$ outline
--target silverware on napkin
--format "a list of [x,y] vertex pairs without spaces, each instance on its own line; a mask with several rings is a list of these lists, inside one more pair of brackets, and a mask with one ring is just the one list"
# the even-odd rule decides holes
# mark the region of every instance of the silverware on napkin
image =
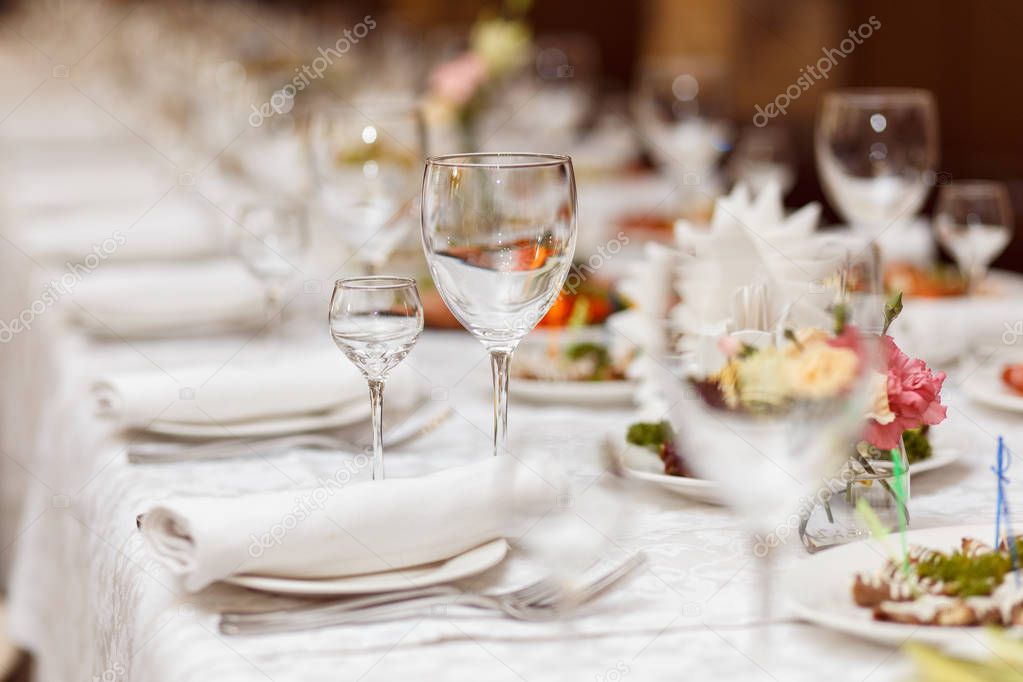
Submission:
[[[275,437],[243,438],[224,439],[199,443],[176,441],[140,441],[129,444],[127,454],[129,463],[172,463],[190,461],[225,459],[248,456],[284,453],[294,449],[321,449],[335,451],[360,452],[366,445],[355,442],[359,438],[345,437],[337,433],[301,433]],[[384,446],[391,447],[406,444],[435,430],[452,416],[453,410],[448,406],[439,411],[431,411],[425,417],[406,420],[384,434]]]
[[404,617],[438,608],[457,607],[472,607],[501,613],[514,619],[526,621],[548,621],[565,615],[567,608],[578,608],[599,597],[647,562],[646,555],[640,552],[565,594],[561,584],[548,577],[514,590],[495,594],[464,592],[452,586],[437,586],[358,598],[306,604],[288,609],[260,612],[226,612],[221,615],[219,628],[222,633],[231,635],[293,632],[345,624],[375,622]]

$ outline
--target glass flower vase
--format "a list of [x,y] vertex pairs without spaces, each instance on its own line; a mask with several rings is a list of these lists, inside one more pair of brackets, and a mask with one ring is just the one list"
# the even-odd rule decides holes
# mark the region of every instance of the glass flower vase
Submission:
[[[806,501],[801,510],[799,534],[804,545],[810,552],[870,537],[871,531],[868,521],[857,509],[860,504],[866,504],[879,524],[887,531],[898,532],[900,524],[900,508],[908,526],[909,522],[908,504],[910,497],[908,460],[904,444],[901,438],[897,449],[882,450],[862,440],[852,445],[850,456],[840,472],[832,478],[825,479],[812,499]],[[900,470],[906,473],[904,499],[901,503],[897,490],[895,457],[900,461]]]

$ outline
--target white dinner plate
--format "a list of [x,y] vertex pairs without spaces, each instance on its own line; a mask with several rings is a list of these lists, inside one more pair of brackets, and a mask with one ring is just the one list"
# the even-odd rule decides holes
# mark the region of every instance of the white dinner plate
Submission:
[[544,381],[513,377],[511,381],[510,393],[513,398],[524,399],[534,403],[555,404],[567,404],[585,406],[602,406],[631,405],[638,385],[635,380],[579,381]]
[[487,543],[451,558],[439,562],[386,572],[331,578],[292,578],[246,575],[231,576],[226,582],[259,591],[300,596],[336,596],[390,592],[451,582],[480,573],[500,563],[507,556],[508,542],[502,538]]
[[663,473],[663,464],[658,456],[646,448],[634,445],[628,445],[623,452],[623,458],[626,471],[629,477],[653,483],[679,495],[695,501],[713,504],[720,504],[718,484],[709,480],[680,476],[673,476]]
[[[784,588],[789,603],[796,616],[822,626],[884,644],[899,646],[909,640],[938,644],[960,643],[972,640],[983,641],[984,627],[959,628],[903,624],[874,621],[870,609],[859,607],[852,600],[851,586],[855,572],[874,572],[884,564],[885,550],[872,540],[865,540],[830,549],[801,561],[787,570]],[[962,537],[973,537],[989,543],[994,529],[991,525],[949,527],[910,531],[906,537],[908,544],[948,551],[959,547]],[[898,538],[892,536],[887,540],[894,552]]]
[[[644,447],[628,445],[623,453],[624,463],[628,473],[631,477],[656,484],[684,497],[706,503],[721,504],[718,484],[712,481],[664,474],[662,462],[658,456]],[[946,429],[932,431],[932,456],[926,460],[909,465],[910,475],[919,475],[945,467],[957,461],[965,453],[966,445],[958,431]]]
[[349,426],[370,420],[369,401],[356,400],[345,404],[336,409],[320,413],[293,415],[289,416],[248,421],[226,422],[222,424],[212,423],[189,423],[157,420],[149,424],[145,430],[150,433],[183,438],[208,439],[240,437],[262,437],[316,431]]
[[1013,412],[1023,413],[1023,396],[1012,391],[1001,379],[1001,374],[1004,362],[999,362],[994,369],[987,369],[978,372],[965,383],[963,387],[965,392],[970,399],[990,407]]

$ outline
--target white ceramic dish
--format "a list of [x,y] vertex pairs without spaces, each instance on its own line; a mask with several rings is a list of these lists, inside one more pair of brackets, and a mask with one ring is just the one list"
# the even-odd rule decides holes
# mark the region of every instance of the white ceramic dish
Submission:
[[299,596],[338,596],[390,592],[451,582],[480,573],[500,563],[507,554],[509,545],[505,539],[497,539],[446,560],[424,565],[386,572],[331,578],[305,579],[247,575],[231,576],[226,582],[257,591]]
[[345,427],[368,421],[370,417],[369,402],[360,400],[345,404],[334,410],[322,413],[295,415],[284,417],[241,422],[213,423],[192,423],[163,421],[155,420],[145,429],[148,433],[184,438],[207,439],[242,437],[264,437]]
[[[937,644],[956,644],[982,642],[984,635],[983,627],[956,628],[892,623],[873,620],[870,609],[858,607],[852,600],[851,585],[855,573],[876,570],[885,562],[885,550],[874,541],[868,540],[838,547],[807,558],[786,570],[784,590],[790,606],[796,616],[822,626],[886,645],[900,646],[908,640]],[[959,547],[962,537],[973,537],[990,542],[992,526],[958,526],[910,531],[907,535],[907,543],[947,551]],[[897,538],[891,537],[888,541],[894,551]]]
[[981,370],[967,380],[963,387],[965,392],[969,398],[981,404],[998,409],[1018,413],[1023,413],[1023,396],[1012,391],[1001,379],[1002,363],[998,362],[994,367]]
[[[623,452],[624,463],[628,473],[631,477],[656,484],[682,496],[697,501],[716,504],[720,504],[718,485],[712,481],[664,474],[661,460],[653,453],[645,448],[629,445]],[[932,456],[926,460],[909,465],[910,475],[919,475],[945,467],[955,462],[964,454],[966,446],[956,430],[936,429],[932,441]]]

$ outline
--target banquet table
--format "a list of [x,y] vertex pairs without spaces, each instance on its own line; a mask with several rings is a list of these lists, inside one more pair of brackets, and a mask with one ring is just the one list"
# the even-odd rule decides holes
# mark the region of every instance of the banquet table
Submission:
[[[135,369],[174,369],[198,362],[240,366],[264,352],[264,340],[247,334],[155,340],[91,338],[72,324],[67,313],[74,303],[64,300],[32,315],[32,328],[0,340],[0,576],[5,576],[11,636],[35,655],[40,681],[83,679],[185,682],[192,680],[369,680],[382,679],[549,680],[582,679],[603,681],[705,678],[745,680],[904,679],[911,669],[896,643],[882,646],[790,618],[779,581],[772,620],[758,621],[758,577],[746,531],[727,508],[694,503],[654,486],[637,489],[614,532],[603,529],[608,551],[617,555],[645,552],[651,562],[629,582],[566,622],[520,623],[477,613],[441,612],[391,622],[268,636],[222,636],[216,627],[218,613],[226,608],[271,606],[276,600],[222,584],[189,594],[150,552],[136,528],[136,515],[155,502],[177,495],[229,495],[307,487],[347,465],[345,455],[297,450],[284,456],[158,465],[128,464],[125,451],[132,438],[95,412],[89,385],[102,373]],[[57,190],[75,186],[80,194],[62,198],[78,207],[113,187],[120,206],[141,216],[165,194],[203,191],[204,177],[192,178],[102,111],[89,109],[103,126],[93,126],[52,97],[62,94],[81,107],[82,97],[51,79],[4,123],[10,168],[20,171],[6,184],[0,238],[0,321],[10,322],[37,298],[55,271],[27,248],[19,212],[45,210]],[[451,406],[456,414],[437,431],[385,454],[389,476],[414,476],[489,457],[492,421],[487,358],[481,345],[464,333],[427,330],[406,361],[431,401]],[[996,483],[990,469],[999,433],[1020,444],[1020,418],[973,404],[962,388],[986,370],[992,356],[982,354],[951,365],[943,396],[951,417],[941,428],[960,429],[970,446],[957,463],[912,480],[912,529],[993,521]],[[610,478],[600,444],[608,433],[619,439],[635,416],[633,409],[538,405],[518,400],[512,380],[511,439],[523,438],[574,476],[598,491]],[[327,337],[326,325],[290,328],[281,361]],[[774,558],[776,578],[784,579],[790,567],[809,558],[792,532]],[[329,279],[300,293],[298,305],[326,318]],[[74,165],[75,142],[56,135],[87,137],[90,150],[71,184],[53,178]],[[581,223],[596,210],[581,187]],[[650,199],[655,204],[670,197],[670,185]],[[1010,492],[1014,510],[1023,509],[1018,492]],[[610,184],[598,193],[612,198],[617,192]],[[128,173],[114,173],[117,155]],[[116,150],[129,146],[133,159]]]
[[[146,504],[176,494],[229,494],[307,486],[343,465],[343,455],[299,451],[277,457],[160,465],[131,465],[124,456],[129,438],[94,413],[88,386],[99,370],[155,366],[169,369],[198,360],[230,364],[262,352],[261,339],[236,336],[151,341],[93,340],[72,329],[56,314],[41,316],[19,361],[23,369],[4,382],[5,424],[15,407],[35,406],[15,452],[5,452],[6,470],[21,470],[18,523],[5,531],[3,554],[13,559],[9,588],[11,629],[16,640],[36,654],[41,679],[221,680],[408,679],[676,679],[681,675],[727,679],[818,679],[824,668],[840,679],[898,679],[909,666],[895,646],[882,646],[788,619],[779,597],[773,622],[758,623],[755,613],[757,579],[747,536],[727,509],[693,503],[656,488],[643,489],[618,534],[607,541],[618,552],[646,551],[651,564],[631,581],[569,622],[520,624],[477,614],[437,613],[391,622],[268,636],[222,636],[216,630],[216,614],[225,607],[269,603],[270,598],[220,584],[191,595],[147,551],[136,529],[135,516]],[[461,332],[427,331],[407,360],[433,401],[450,404],[456,416],[435,432],[387,455],[388,475],[411,476],[488,456],[490,420],[486,356],[479,344]],[[952,370],[945,391],[952,425],[968,435],[970,450],[959,463],[912,481],[912,528],[989,522],[993,512],[993,477],[989,471],[996,435],[1018,429],[1018,420],[968,403],[959,385],[976,371],[968,362]],[[530,405],[513,399],[510,429],[522,432],[576,476],[599,482],[608,476],[599,445],[607,432],[623,434],[632,410]],[[777,552],[777,577],[806,556],[794,535]],[[300,353],[307,339],[327,330],[311,328],[289,338],[288,352]],[[6,246],[6,261],[22,257]]]

